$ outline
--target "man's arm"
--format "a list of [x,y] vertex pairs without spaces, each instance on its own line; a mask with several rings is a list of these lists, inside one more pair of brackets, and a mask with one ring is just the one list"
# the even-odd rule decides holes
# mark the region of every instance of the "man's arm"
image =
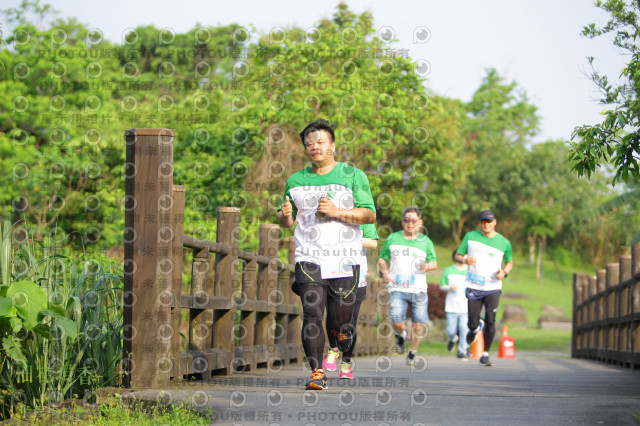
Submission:
[[392,281],[389,275],[389,271],[387,263],[384,259],[380,258],[379,258],[378,262],[378,266],[383,279],[383,282],[387,283]]
[[432,262],[423,263],[425,264],[421,265],[421,271],[424,272],[432,271],[436,269],[437,269],[437,262],[435,261],[430,261]]
[[420,272],[427,272],[432,271],[437,269],[437,263],[436,256],[435,247],[431,239],[426,236],[426,257],[423,262],[420,266]]
[[455,261],[460,263],[472,265],[476,263],[476,258],[472,256],[468,256],[468,254],[462,255],[456,252],[455,257]]
[[375,223],[376,217],[376,213],[365,207],[358,207],[346,210],[340,210],[329,198],[321,198],[318,205],[317,211],[325,214],[329,217],[333,217],[344,222],[356,224],[370,224]]
[[376,239],[364,238],[362,238],[362,244],[365,249],[370,249],[374,250],[378,248],[377,247],[378,243]]
[[293,217],[293,208],[288,196],[286,196],[285,201],[282,206],[280,211],[277,212],[278,221],[281,226],[285,228],[291,228],[295,220]]
[[508,261],[510,262],[505,262],[505,264],[503,268],[497,272],[496,277],[500,280],[502,280],[505,276],[506,275],[510,273],[513,267],[513,261]]

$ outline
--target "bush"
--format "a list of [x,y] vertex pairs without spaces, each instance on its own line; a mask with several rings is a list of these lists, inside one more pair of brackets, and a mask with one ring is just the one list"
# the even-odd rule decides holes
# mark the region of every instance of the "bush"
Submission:
[[91,256],[75,253],[65,253],[60,246],[64,241],[40,243],[31,239],[24,228],[19,230],[21,238],[16,238],[9,222],[5,221],[2,227],[2,236],[0,242],[0,334],[2,347],[0,351],[0,388],[7,390],[7,394],[1,394],[4,410],[0,411],[0,420],[11,415],[10,410],[35,408],[75,397],[91,396],[98,387],[117,384],[118,369],[122,358],[122,317],[121,300],[123,288],[123,266],[111,263],[102,256]]
[[428,314],[430,319],[440,319],[446,317],[444,309],[445,306],[446,292],[440,289],[440,284],[428,284]]

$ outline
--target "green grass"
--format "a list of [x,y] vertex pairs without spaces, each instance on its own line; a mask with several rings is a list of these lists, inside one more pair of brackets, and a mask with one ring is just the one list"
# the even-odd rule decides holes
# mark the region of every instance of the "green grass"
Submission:
[[100,409],[101,416],[89,424],[109,426],[118,426],[124,424],[135,424],[136,426],[165,424],[174,426],[183,425],[206,425],[210,423],[209,419],[193,411],[180,407],[166,407],[157,406],[145,410],[137,408],[132,410],[117,406],[109,406],[103,405]]
[[49,424],[64,425],[75,425],[80,424],[110,426],[119,426],[124,424],[140,426],[170,425],[175,426],[206,425],[210,423],[210,419],[191,410],[177,406],[154,406],[145,408],[140,403],[131,409],[118,404],[114,405],[100,404],[98,408],[99,416],[95,416],[95,410],[76,406],[67,408],[43,411],[32,412],[25,416],[17,415],[12,418],[13,422],[23,420],[30,424],[43,425]]
[[[563,330],[544,330],[525,325],[512,325],[508,327],[508,335],[513,337],[517,355],[519,351],[534,352],[554,352],[568,354],[570,353],[571,338],[571,332]],[[434,320],[430,325],[429,336],[422,341],[417,352],[427,355],[448,355],[446,348],[448,340],[445,333],[445,319]],[[497,354],[502,330],[498,329],[491,350]]]
[[569,354],[571,343],[571,332],[564,330],[544,330],[537,328],[532,328],[524,326],[514,326],[509,326],[508,334],[514,338],[514,342],[516,346],[516,350],[529,351],[540,351],[565,352]]

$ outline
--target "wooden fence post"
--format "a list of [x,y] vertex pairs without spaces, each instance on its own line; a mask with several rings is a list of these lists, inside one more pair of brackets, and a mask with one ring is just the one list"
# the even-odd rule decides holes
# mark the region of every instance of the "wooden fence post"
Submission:
[[638,347],[640,340],[640,245],[632,245],[631,255],[620,255],[618,263],[608,263],[605,270],[598,270],[596,277],[589,277],[583,274],[574,274],[574,286],[573,317],[574,330],[572,336],[572,357],[596,359],[603,362],[612,363],[635,369],[640,367],[640,351]]
[[588,280],[588,276],[585,274],[577,274],[577,307],[574,313],[577,317],[576,321],[577,327],[574,333],[576,341],[576,356],[580,357],[584,356],[583,349],[585,348],[584,333],[584,325],[586,321],[584,302],[586,299]]
[[193,358],[187,358],[187,362],[191,362],[192,366],[189,370],[193,371],[201,375],[202,380],[208,380],[211,375],[211,367],[205,353],[211,347],[212,333],[212,313],[205,310],[209,299],[212,295],[208,283],[209,261],[209,248],[193,249],[193,256],[190,293],[191,297],[191,302],[189,312],[189,328],[188,351],[193,354]]
[[597,292],[597,276],[590,276],[589,279],[588,289],[587,304],[587,322],[591,325],[587,329],[588,341],[587,346],[590,352],[590,357],[594,357],[596,356],[594,352],[596,347],[596,332],[593,324],[596,319],[596,307],[595,296]]
[[213,347],[217,355],[216,368],[221,369],[229,375],[233,372],[232,360],[234,356],[235,336],[235,319],[236,313],[235,296],[239,294],[242,282],[238,263],[238,247],[240,235],[240,209],[235,207],[218,207],[217,231],[216,242],[228,245],[231,249],[228,254],[216,254],[214,289],[214,296],[228,303],[213,310]]
[[583,349],[580,341],[582,333],[582,325],[584,325],[582,304],[584,300],[584,284],[586,275],[582,274],[573,274],[573,303],[572,326],[572,334],[571,357],[574,358],[578,357],[578,349]]
[[630,344],[633,321],[633,319],[628,316],[632,312],[631,301],[631,291],[633,287],[631,280],[631,255],[627,254],[625,255],[621,255],[619,259],[619,282],[627,284],[621,289],[620,302],[620,313],[625,319],[621,330],[619,350],[624,352],[624,363],[631,366],[632,361],[630,352],[631,348]]
[[632,272],[631,303],[632,311],[629,313],[632,315],[631,326],[631,354],[633,369],[640,368],[640,320],[637,318],[640,313],[640,281],[637,276],[640,274],[640,244],[636,244],[632,246],[632,260],[631,264]]
[[[376,279],[367,282],[367,293],[365,298],[362,302],[358,322],[361,326],[358,332],[358,345],[357,352],[358,356],[365,356],[371,354],[378,354],[381,342],[376,337],[376,328],[377,324],[376,320],[377,294],[377,288]],[[362,330],[362,339],[359,337]]]
[[183,247],[184,223],[185,195],[185,186],[173,185],[173,208],[172,212],[173,230],[174,235],[171,245],[171,255],[173,267],[172,277],[171,300],[172,304],[171,311],[171,328],[172,332],[171,343],[171,355],[172,365],[171,382],[178,382],[183,378],[180,369],[179,357],[181,344],[180,333],[181,298],[182,288]]
[[269,300],[270,304],[275,304],[276,312],[275,316],[274,343],[276,350],[284,365],[288,365],[291,358],[295,357],[295,354],[289,352],[287,336],[290,314],[292,314],[285,305],[288,304],[290,289],[290,275],[289,270],[282,265],[282,268],[279,267],[277,281],[277,291],[270,293]]
[[274,335],[273,331],[275,316],[275,305],[268,303],[270,294],[277,289],[277,256],[279,241],[279,225],[271,224],[261,224],[260,229],[259,250],[258,254],[262,256],[270,257],[271,259],[267,265],[260,264],[258,270],[258,282],[257,297],[258,301],[265,302],[268,308],[261,312],[256,312],[256,345],[255,347],[258,364],[272,363],[271,358],[274,352]]
[[125,188],[125,226],[124,239],[125,245],[123,313],[123,365],[125,372],[124,386],[139,388],[164,387],[168,385],[170,372],[166,369],[165,360],[170,358],[170,339],[166,339],[167,326],[171,325],[171,304],[162,303],[162,292],[171,291],[171,275],[172,271],[171,250],[172,231],[171,214],[173,183],[173,149],[174,131],[169,129],[129,129],[125,131],[126,145]]
[[392,348],[395,339],[391,320],[389,315],[390,311],[390,293],[387,288],[387,284],[380,278],[376,278],[372,283],[372,293],[375,303],[373,311],[377,317],[383,320],[376,325],[376,345],[372,350],[371,354],[382,354],[386,355],[387,348]]
[[[358,356],[362,355],[377,354],[380,349],[379,342],[376,341],[376,317],[375,313],[376,307],[376,298],[377,292],[374,283],[375,279],[371,280],[367,279],[367,294],[361,304],[358,321],[358,342],[357,352]],[[369,263],[369,259],[374,255],[377,259],[377,254],[367,251],[367,255],[363,260]],[[368,272],[373,269],[368,269],[367,276],[374,276]]]
[[239,298],[238,305],[240,310],[239,345],[235,350],[235,356],[240,364],[241,362],[247,371],[254,371],[256,368],[256,363],[254,355],[253,347],[255,343],[255,325],[256,313],[251,308],[250,303],[256,300],[257,271],[258,267],[257,258],[253,258],[245,264],[242,285],[242,292]]
[[[617,322],[619,315],[617,299],[618,299],[619,269],[619,265],[615,263],[608,263],[606,267],[606,276],[607,308],[606,307],[608,324],[607,329],[607,337],[606,348],[609,353],[607,357],[610,361],[612,357],[619,358],[615,352],[618,346],[619,322]],[[611,322],[611,320],[616,320],[616,322]]]
[[596,274],[596,297],[595,302],[596,315],[594,319],[597,321],[596,330],[596,336],[595,346],[597,354],[597,358],[604,360],[606,357],[603,348],[607,348],[608,337],[611,333],[608,325],[605,325],[605,321],[609,318],[610,312],[609,314],[607,303],[608,299],[607,284],[607,271],[604,269],[599,269]]
[[[304,351],[301,343],[302,323],[302,304],[300,298],[291,291],[291,286],[295,280],[295,276],[294,272],[291,272],[289,278],[288,299],[288,303],[295,304],[298,309],[297,315],[292,316],[289,321],[287,333],[287,344],[290,349],[290,353],[295,352],[295,362],[300,362],[304,357]],[[288,263],[295,267],[295,241],[294,237],[289,237],[287,241],[288,259]]]

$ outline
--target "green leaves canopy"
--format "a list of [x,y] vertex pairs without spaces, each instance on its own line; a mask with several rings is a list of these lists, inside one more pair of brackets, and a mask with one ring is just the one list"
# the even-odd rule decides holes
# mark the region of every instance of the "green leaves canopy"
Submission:
[[[586,37],[593,38],[608,34],[614,34],[613,44],[631,58],[620,72],[621,83],[611,83],[607,76],[593,69],[591,78],[603,95],[599,102],[615,107],[603,112],[604,118],[601,124],[576,127],[572,136],[571,149],[568,158],[573,164],[573,169],[580,175],[590,177],[598,167],[611,165],[615,173],[612,179],[613,184],[640,179],[640,96],[640,46],[638,42],[640,35],[640,5],[636,2],[628,2],[620,0],[595,1],[596,6],[610,14],[610,19],[604,26],[598,27],[594,24],[586,25],[581,33]],[[595,58],[589,58],[592,67]]]

